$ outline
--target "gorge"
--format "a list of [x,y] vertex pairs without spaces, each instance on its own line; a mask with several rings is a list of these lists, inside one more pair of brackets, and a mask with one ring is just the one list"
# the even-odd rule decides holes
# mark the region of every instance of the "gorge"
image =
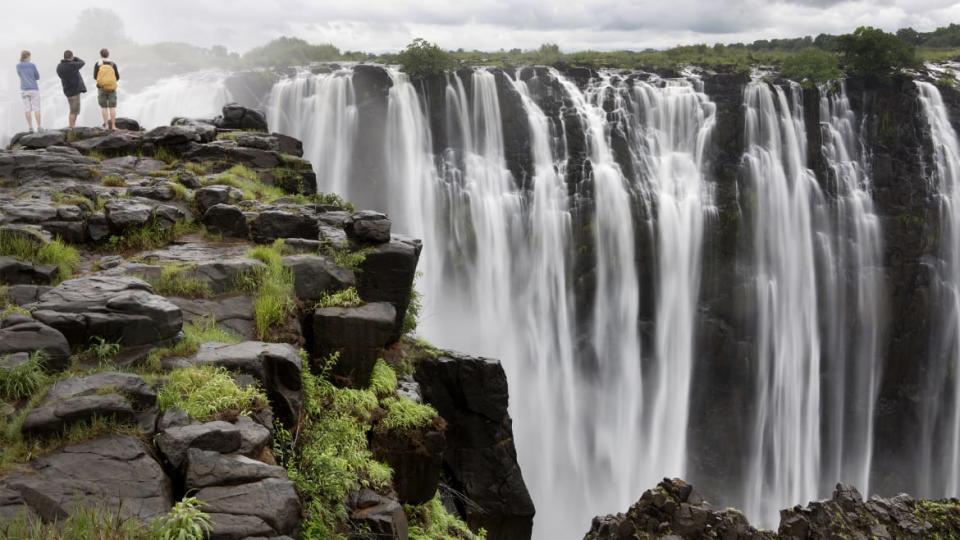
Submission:
[[[838,481],[866,493],[940,498],[960,496],[960,139],[960,90],[937,83],[935,68],[876,81],[853,77],[838,83],[816,85],[781,79],[775,72],[718,72],[697,68],[671,72],[529,66],[512,69],[465,67],[426,77],[411,77],[393,65],[326,63],[268,72],[194,73],[151,82],[126,96],[123,113],[151,129],[179,116],[213,118],[228,101],[264,111],[269,130],[303,140],[303,158],[312,162],[317,191],[340,194],[360,208],[380,209],[391,217],[394,230],[423,240],[416,286],[424,302],[417,334],[443,348],[500,359],[506,373],[517,458],[535,508],[534,538],[578,538],[595,516],[624,510],[664,477],[686,479],[713,503],[741,508],[755,526],[777,529],[781,509],[831,496]],[[11,126],[15,112],[2,110],[0,127]]]

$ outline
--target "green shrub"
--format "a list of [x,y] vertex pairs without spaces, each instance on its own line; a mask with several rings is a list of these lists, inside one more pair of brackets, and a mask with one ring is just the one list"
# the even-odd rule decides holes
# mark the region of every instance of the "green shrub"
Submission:
[[408,533],[410,540],[485,540],[486,534],[483,529],[475,533],[471,531],[467,525],[462,520],[448,512],[438,495],[423,505],[405,505],[404,508],[409,520],[409,528]]
[[349,288],[330,294],[324,291],[317,302],[317,307],[325,308],[326,307],[355,307],[363,305],[365,303],[360,297],[355,287],[349,287]]
[[[369,390],[337,388],[322,375],[317,377],[306,370],[302,372],[305,413],[304,421],[294,445],[288,437],[286,450],[281,449],[283,455],[290,457],[285,461],[291,478],[296,484],[305,506],[301,537],[307,540],[342,538],[340,530],[347,517],[343,502],[350,491],[362,488],[382,489],[390,485],[392,473],[390,468],[374,459],[368,447],[369,420],[376,407],[376,396]],[[324,375],[338,359],[336,355],[327,360]]]
[[40,350],[30,355],[28,360],[8,370],[0,369],[0,397],[4,400],[11,400],[18,401],[31,396],[47,385],[48,377],[44,370],[44,355]]
[[369,389],[380,399],[393,395],[396,391],[398,382],[396,374],[392,368],[382,359],[378,359],[372,371],[371,380]]
[[793,55],[789,56],[783,61],[780,71],[782,76],[800,82],[806,82],[812,84],[823,83],[840,79],[842,76],[836,55],[832,53],[813,48],[808,48],[800,51]]
[[264,263],[267,267],[265,271],[258,272],[248,277],[249,282],[246,286],[254,286],[254,315],[258,337],[262,340],[270,340],[275,329],[285,324],[293,314],[296,308],[292,270],[283,266],[282,262],[283,240],[277,240],[270,246],[257,246],[249,252],[248,256]]
[[903,68],[915,66],[917,62],[915,47],[894,35],[872,27],[863,26],[856,29],[853,33],[841,36],[838,40],[842,61],[847,71],[854,74],[871,78],[884,78]]
[[162,516],[156,520],[154,537],[158,540],[204,540],[212,531],[212,523],[209,516],[202,511],[203,502],[194,497],[186,497],[175,504],[168,514]]
[[46,243],[42,244],[17,234],[0,234],[0,256],[10,256],[36,264],[52,265],[58,267],[58,280],[65,280],[70,278],[79,266],[80,262],[80,256],[75,248],[65,243],[58,238]]
[[207,421],[223,415],[243,415],[262,408],[267,404],[266,394],[258,387],[252,386],[241,388],[234,380],[229,371],[222,367],[210,366],[197,366],[174,370],[169,377],[158,393],[158,404],[161,410],[174,407],[179,408],[198,421]]
[[248,65],[259,66],[302,65],[317,61],[339,60],[342,56],[338,48],[330,44],[323,44],[317,45],[311,44],[300,38],[286,37],[279,37],[262,46],[252,49],[243,55],[242,61]]
[[447,70],[453,69],[456,65],[454,58],[448,53],[435,44],[420,38],[415,38],[396,58],[402,66],[404,71],[412,77],[423,77],[441,73]]
[[437,411],[430,405],[417,403],[407,398],[401,397],[389,397],[382,400],[381,405],[386,411],[386,415],[380,419],[376,426],[377,430],[383,432],[395,431],[403,432],[431,426],[438,417]]

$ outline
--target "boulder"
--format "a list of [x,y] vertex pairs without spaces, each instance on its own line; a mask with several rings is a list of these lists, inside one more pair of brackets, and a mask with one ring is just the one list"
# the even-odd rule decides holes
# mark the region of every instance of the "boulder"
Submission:
[[313,333],[312,354],[314,359],[320,361],[334,353],[339,353],[339,360],[334,368],[334,373],[339,376],[350,379],[354,386],[362,388],[368,386],[374,364],[381,355],[384,347],[393,341],[395,310],[390,303],[380,302],[354,307],[337,307],[319,308],[314,311],[312,325]]
[[200,127],[184,125],[172,125],[170,126],[160,126],[150,130],[144,134],[143,140],[159,147],[174,148],[185,148],[191,143],[199,143],[204,142],[203,138],[206,130]]
[[0,150],[0,178],[15,178],[22,182],[36,179],[63,178],[87,180],[94,179],[94,166],[96,162],[84,156],[74,149],[56,146],[52,146],[41,150]]
[[239,203],[243,198],[243,192],[236,188],[230,186],[220,185],[212,185],[196,190],[194,194],[194,200],[201,214],[205,213],[208,209],[216,205],[222,204],[226,205]]
[[149,226],[155,224],[165,228],[170,228],[174,223],[184,220],[186,216],[184,212],[175,206],[163,205],[151,200],[142,198],[132,198],[128,199],[113,199],[105,205],[105,214],[108,225],[114,232],[121,233],[132,228]]
[[11,257],[0,256],[0,284],[19,285],[48,285],[54,282],[58,275],[58,270],[56,266],[39,264],[37,265]]
[[212,524],[212,531],[208,540],[251,540],[265,538],[276,540],[275,531],[268,523],[259,517],[248,515],[238,515],[222,513],[207,512]]
[[235,206],[224,204],[217,204],[210,207],[203,215],[202,220],[208,231],[214,234],[219,234],[225,237],[246,239],[249,235],[250,231],[245,215],[240,209]]
[[291,270],[293,274],[295,293],[298,299],[304,303],[317,302],[324,293],[331,293],[351,287],[355,285],[355,278],[353,272],[337,265],[326,257],[315,255],[291,255],[283,258],[283,265]]
[[238,146],[235,141],[225,140],[219,140],[206,144],[193,144],[182,154],[183,158],[188,160],[239,163],[258,169],[271,169],[282,164],[280,154],[274,151]]
[[172,182],[162,181],[150,185],[133,187],[128,190],[130,197],[138,197],[161,201],[170,201],[176,198],[177,193],[174,188]]
[[249,341],[237,344],[206,343],[201,345],[197,353],[189,358],[172,360],[165,365],[170,368],[192,365],[214,365],[247,374],[259,380],[279,418],[288,426],[293,426],[299,418],[302,405],[301,360],[297,350],[288,344]]
[[263,114],[258,111],[244,107],[236,103],[232,103],[225,105],[222,109],[222,115],[214,120],[214,124],[221,129],[232,129],[262,131],[268,131],[267,123]]
[[80,505],[99,507],[124,519],[132,518],[146,520],[167,512],[172,506],[172,487],[160,464],[152,457],[150,449],[136,437],[125,435],[110,435],[67,447],[32,461],[28,474],[16,474],[0,479],[0,491],[17,493],[32,512],[49,522],[64,519]]
[[247,416],[239,416],[233,424],[239,431],[241,439],[241,443],[237,452],[248,457],[259,457],[271,440],[271,433],[269,429]]
[[508,390],[506,377],[501,365],[497,360],[454,355],[446,353],[436,358],[425,358],[418,363],[414,377],[419,384],[424,400],[435,408],[447,424],[444,469],[448,474],[448,484],[473,503],[462,508],[467,522],[472,528],[484,527],[492,538],[515,539],[530,539],[535,509],[519,469],[508,408]]
[[[259,481],[233,486],[214,486],[202,488],[194,496],[204,503],[204,510],[212,515],[219,514],[235,516],[241,519],[251,517],[259,518],[269,526],[270,532],[256,534],[271,536],[287,534],[295,535],[300,519],[301,506],[300,501],[293,483],[287,479],[267,478]],[[211,537],[218,537],[219,531],[216,523]]]
[[294,238],[319,239],[319,229],[316,216],[294,208],[287,209],[281,208],[276,209],[266,210],[258,214],[251,224],[251,238],[255,241],[261,243],[270,243],[279,238]]
[[215,452],[191,448],[188,452],[186,479],[186,486],[188,490],[214,486],[227,486],[254,482],[268,478],[287,478],[286,469],[275,465],[271,465],[240,455],[225,455]]
[[71,353],[70,346],[63,334],[53,328],[31,318],[18,315],[10,315],[0,320],[0,358],[17,353],[26,353],[31,354],[40,350],[43,354],[44,367],[51,371],[59,371],[64,369],[69,365]]
[[118,129],[129,131],[134,131],[136,132],[141,131],[141,127],[138,121],[128,118],[121,117],[116,119],[115,124]]
[[270,135],[276,139],[276,150],[283,154],[299,157],[303,157],[303,144],[299,139],[275,132]]
[[379,243],[389,242],[391,237],[390,233],[391,229],[391,222],[385,214],[372,211],[366,210],[355,213],[344,221],[344,228],[347,235],[351,238],[360,242]]
[[21,430],[28,435],[57,435],[76,423],[89,421],[95,417],[115,419],[122,422],[143,422],[151,432],[155,417],[156,391],[138,375],[127,373],[105,372],[87,376],[64,379],[54,384],[40,403],[26,414]]
[[41,295],[53,288],[49,286],[25,285],[13,285],[8,287],[7,292],[7,299],[15,305],[21,306],[38,301]]
[[157,435],[156,442],[157,447],[168,462],[176,469],[186,464],[188,452],[191,448],[212,451],[224,454],[236,452],[240,449],[242,443],[241,430],[229,422],[219,421],[213,421],[200,424],[192,424],[167,428]]
[[183,298],[173,297],[169,299],[182,310],[185,324],[200,318],[212,318],[218,325],[234,334],[242,339],[252,340],[256,338],[256,331],[254,317],[253,299],[249,295],[235,294],[208,299],[204,298]]
[[136,278],[117,276],[93,275],[66,281],[42,295],[37,303],[27,305],[35,318],[61,332],[72,346],[86,346],[94,336],[108,341],[117,342],[126,347],[164,344],[176,337],[182,326],[182,316],[179,308],[164,298],[154,294],[149,284]]
[[368,302],[389,302],[395,307],[396,315],[393,335],[393,340],[399,339],[404,318],[412,294],[418,261],[422,246],[421,241],[395,235],[390,242],[369,247],[365,250],[366,256],[360,266],[357,278],[357,290],[361,298]]
[[31,149],[35,149],[46,148],[50,146],[57,146],[65,144],[65,136],[63,132],[58,130],[47,130],[41,132],[25,134],[17,139],[16,144]]
[[191,128],[194,132],[198,134],[200,138],[200,142],[205,143],[212,142],[216,137],[216,127],[211,123],[207,121],[178,117],[171,120],[171,126],[178,126]]
[[95,137],[80,140],[70,143],[72,147],[85,154],[88,154],[95,151],[106,155],[127,155],[137,153],[143,140],[140,134],[127,131],[114,131]]
[[353,528],[360,531],[368,531],[377,537],[396,539],[406,539],[408,535],[408,521],[402,506],[395,500],[380,495],[368,488],[349,493],[347,504],[349,520]]
[[436,495],[439,484],[445,446],[444,433],[432,426],[425,429],[417,429],[404,432],[382,432],[375,429],[371,435],[370,447],[378,460],[387,463],[393,471],[393,485],[396,490],[398,499],[401,503],[416,505],[426,503]]

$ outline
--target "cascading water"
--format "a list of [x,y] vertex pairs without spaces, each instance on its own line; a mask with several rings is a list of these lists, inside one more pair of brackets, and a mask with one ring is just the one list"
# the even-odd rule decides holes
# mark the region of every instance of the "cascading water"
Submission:
[[960,331],[960,142],[950,120],[948,111],[936,86],[930,83],[917,81],[922,107],[931,130],[934,152],[934,172],[939,191],[941,223],[940,230],[940,257],[934,273],[939,327],[935,329],[931,363],[928,369],[922,420],[921,475],[919,488],[925,495],[939,497],[957,495],[960,488],[960,408]]
[[317,176],[318,189],[324,192],[337,193],[349,199],[351,190],[349,182],[357,127],[357,116],[351,70],[342,69],[332,73],[314,74],[308,71],[301,71],[294,77],[282,79],[273,86],[267,101],[267,123],[273,129],[305,141],[304,154],[310,157]]
[[880,223],[873,209],[869,171],[856,115],[851,109],[843,84],[835,92],[825,85],[820,88],[820,114],[823,145],[822,153],[829,168],[828,180],[835,195],[830,222],[835,226],[825,253],[832,254],[829,271],[825,273],[824,303],[832,307],[825,315],[829,348],[824,408],[826,412],[822,488],[825,493],[839,480],[854,485],[864,493],[869,493],[873,445],[874,417],[881,364],[880,339],[885,327],[885,294]]
[[781,87],[754,80],[744,90],[746,110],[745,128],[747,149],[744,157],[753,191],[752,208],[754,215],[754,257],[756,277],[756,383],[754,439],[746,487],[746,512],[765,526],[775,526],[779,509],[816,498],[820,478],[820,344],[814,236],[812,210],[823,199],[813,173],[806,165],[806,133],[799,85],[791,84],[789,99]]

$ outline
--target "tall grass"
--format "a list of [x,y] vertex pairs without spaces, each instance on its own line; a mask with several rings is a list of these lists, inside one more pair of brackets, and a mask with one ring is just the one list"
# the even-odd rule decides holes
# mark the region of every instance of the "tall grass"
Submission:
[[248,257],[261,261],[266,265],[266,269],[254,273],[251,282],[254,287],[254,318],[259,339],[269,341],[275,329],[285,324],[294,313],[296,306],[292,271],[282,265],[282,252],[284,244],[282,240],[278,240],[269,246],[257,246],[248,253]]
[[57,267],[58,279],[62,281],[70,278],[79,266],[80,258],[78,251],[73,247],[65,243],[58,238],[46,243],[41,243],[19,234],[11,233],[0,233],[0,256],[11,256],[35,264],[52,265]]
[[251,386],[241,388],[234,380],[226,368],[214,366],[197,366],[174,370],[158,394],[158,404],[161,410],[176,407],[187,413],[190,417],[200,421],[210,420],[225,415],[242,415],[266,407],[267,397],[259,387]]

